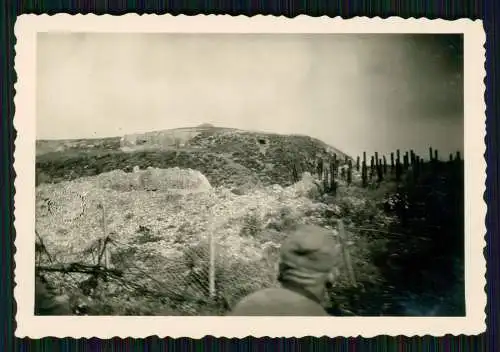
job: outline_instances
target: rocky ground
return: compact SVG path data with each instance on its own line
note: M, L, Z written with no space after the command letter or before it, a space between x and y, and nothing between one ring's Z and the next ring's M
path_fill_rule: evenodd
M210 256L210 237L212 235L220 281L229 281L224 288L219 281L218 286L227 302L233 303L244 294L258 288L272 285L276 276L277 250L288 229L301 222L328 225L324 222L340 213L339 207L321 202L320 193L312 176L305 174L302 181L287 187L275 185L250 188L243 192L234 192L224 187L213 188L202 174L192 170L170 169L149 169L128 173L118 171L52 184L42 184L37 189L36 228L52 258L56 258L59 264L79 262L90 265L95 264L97 254L92 255L92 249L96 242L108 235L113 241L109 246L112 260L106 264L112 268L127 265L119 255L128 249L136 256L127 258L155 277L155 281L168 286L177 281L178 294L182 295L185 288L184 275L189 269L185 260L186 252L194 248L199 259L197 268L192 269L203 271L198 275L202 286L195 294L203 296L208 286L207 266ZM142 261L142 256L153 257L162 264L163 277L158 275L160 265ZM239 268L237 274L229 272L236 264ZM166 273L165 267L172 267Z
M301 165L301 171L315 169L307 162L321 156L328 156L333 149L309 137L260 134L227 130L197 134L184 149L121 151L117 140L66 142L66 148L55 142L47 143L37 157L36 221L38 258L37 264L49 282L63 294L70 296L76 314L161 315L202 315L223 314L242 296L257 289L275 284L278 249L288 230L300 223L314 223L332 229L332 236L337 236L337 221L342 218L347 230L346 248L350 251L354 278L343 264L337 284L331 290L332 304L347 314L366 315L460 315L463 310L463 260L460 256L460 215L459 168L445 165L439 172L429 168L417 182L395 184L391 175L380 185L374 181L366 188L360 187L360 174L354 172L351 186L339 179L336 194L328 194L311 173L304 173L298 183L291 176L290 164ZM214 291L211 298L209 267L214 266ZM404 200L406 209L402 214L393 208ZM444 296L454 298L444 303Z

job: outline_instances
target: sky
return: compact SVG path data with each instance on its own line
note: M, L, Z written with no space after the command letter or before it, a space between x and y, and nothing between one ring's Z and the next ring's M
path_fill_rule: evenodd
M207 122L217 126L290 134L302 134L317 138L351 155L360 155L363 151L389 153L397 149L412 149L426 157L429 146L439 149L443 155L463 149L463 59L461 37L452 35L362 34L233 34L39 33L37 43L37 139L101 138L148 131L194 126Z

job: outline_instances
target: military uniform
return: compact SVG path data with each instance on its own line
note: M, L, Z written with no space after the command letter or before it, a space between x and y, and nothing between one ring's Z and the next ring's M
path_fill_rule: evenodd
M293 287L290 285L283 285L282 287L276 288L269 288L258 291L248 296L238 303L229 315L234 316L327 316L329 315L320 303L320 300L305 290L298 287Z
M274 288L266 288L251 294L240 301L228 315L233 316L329 316L321 304L321 299L324 295L325 287L331 272L339 261L340 253L340 246L334 239L331 232L320 227L311 225L302 225L289 235L280 250L280 269L278 278L282 287Z

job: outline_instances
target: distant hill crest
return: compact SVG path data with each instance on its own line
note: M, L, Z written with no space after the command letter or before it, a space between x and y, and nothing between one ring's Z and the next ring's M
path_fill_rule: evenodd
M85 176L91 176L114 170L130 172L137 166L143 169L148 167L161 168L179 167L197 170L206 175L212 185L239 185L249 183L289 185L292 180L290 176L296 168L302 171L317 172L317 163L320 158L328 162L335 153L341 165L348 156L339 150L315 138L302 135L288 135L209 126L203 123L202 126L181 128L132 134L110 138L49 141L37 141L37 151L36 168L54 182L73 179Z

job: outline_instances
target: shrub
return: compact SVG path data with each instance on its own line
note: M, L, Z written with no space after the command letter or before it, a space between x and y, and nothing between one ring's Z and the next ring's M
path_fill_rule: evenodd
M294 229L299 223L299 215L295 212L288 206L284 206L280 208L280 209L275 220L270 221L267 226L267 228L281 232Z
M154 235L152 231L148 227L140 225L137 231L138 236L134 239L134 243L138 244L142 244L161 241L163 238L159 236Z
M252 211L243 217L243 222L240 234L243 236L257 237L263 229L263 221L259 215L256 211Z

